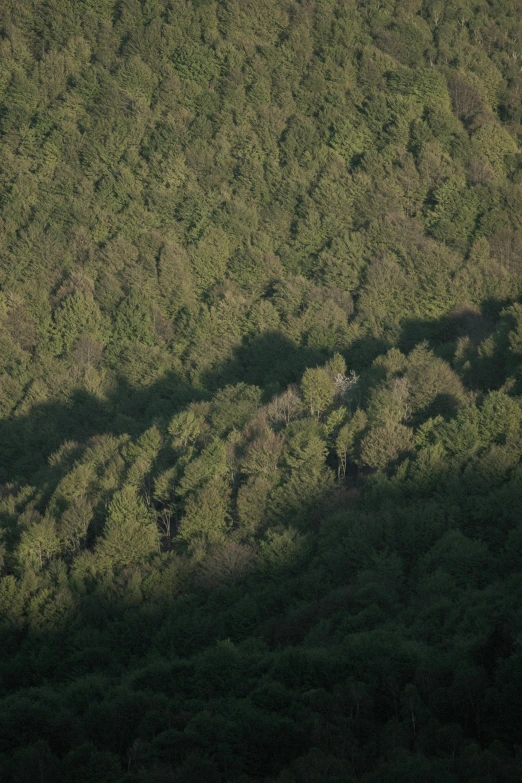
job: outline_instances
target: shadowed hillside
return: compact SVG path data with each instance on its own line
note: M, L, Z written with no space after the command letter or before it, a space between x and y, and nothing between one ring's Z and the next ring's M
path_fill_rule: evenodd
M0 671L0 778L8 783L359 783L520 783L521 663L522 344L521 11L519 0L444 3L340 0L3 0L0 9Z

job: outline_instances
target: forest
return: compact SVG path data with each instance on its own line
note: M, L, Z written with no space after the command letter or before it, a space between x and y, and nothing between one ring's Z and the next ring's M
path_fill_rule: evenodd
M522 760L522 0L0 0L0 780L9 783L521 783Z

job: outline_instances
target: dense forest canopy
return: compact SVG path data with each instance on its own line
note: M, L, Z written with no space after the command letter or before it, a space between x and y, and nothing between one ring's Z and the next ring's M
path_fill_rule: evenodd
M522 775L522 4L518 0L4 0L0 4L0 683L0 776L3 781L56 783L519 783Z

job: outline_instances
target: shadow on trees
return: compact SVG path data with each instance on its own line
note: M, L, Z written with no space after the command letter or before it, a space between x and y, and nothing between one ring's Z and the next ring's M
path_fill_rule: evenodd
M468 470L461 489L447 470L401 484L375 481L348 508L327 516L315 534L315 546L305 542L292 556L236 579L205 586L195 580L181 593L151 603L135 595L136 574L120 574L119 590L102 586L77 598L76 607L64 619L30 630L4 627L0 721L0 765L6 781L86 779L97 770L97 780L136 782L206 780L241 782L266 779L306 758L311 746L324 761L316 780L449 780L465 783L471 763L478 769L473 779L489 783L491 768L499 769L494 779L514 783L521 764L514 754L522 714L515 692L521 658L516 640L517 600L512 591L516 562L508 569L501 553L507 532L500 524L488 558L480 549L492 520L472 517L476 499L466 496L473 484L490 502L490 516L495 517L495 487ZM462 504L461 514L445 513L452 503ZM287 777L293 783L306 779L295 771ZM352 778L339 775L343 764L352 771ZM510 492L522 493L516 479Z
M235 351L232 360L204 375L204 384L207 389L216 390L222 386L241 382L259 387L263 390L264 401L268 401L272 395L285 389L289 384L299 382L306 368L325 362L332 352L299 345L278 331L268 331L252 339L244 339L242 343Z
M512 368L509 362L506 324L500 321L501 312L512 302L496 300L484 301L480 309L465 306L455 310L439 318L431 319L410 318L402 322L398 336L393 331L389 338L366 335L356 340L343 351L348 367L360 372L369 367L376 358L394 347L407 354L419 344L426 343L436 356L452 364L460 341L465 347L465 360L469 365L459 369L464 382L474 387L487 387L495 388L502 385ZM479 347L490 338L494 338L495 352L479 352Z
M408 351L421 342L426 341L433 347L438 347L440 351L445 346L454 344L460 338L469 338L474 345L478 345L493 333L495 326L495 320L485 313L491 313L493 305L486 303L482 311L469 308L464 308L450 313L436 320L413 319L406 321L402 328L399 344L399 348L404 351Z
M513 754L522 715L510 681L519 677L521 659L517 640L517 544L509 509L520 507L521 479L467 469L461 473L426 466L426 471L398 481L365 473L360 487L341 503L299 521L302 538L291 552L239 578L224 576L203 583L195 572L160 598L147 599L143 576L161 568L174 553L161 555L152 563L132 567L75 593L72 607L32 628L4 624L0 683L0 772L6 781L113 781L135 783L206 781L241 783L274 777L287 767L289 783L300 783L313 746L318 781L355 780L446 779L464 783L474 762L479 783L482 768L499 769L497 779L514 783L521 768ZM305 368L326 360L323 352L299 348L281 334L271 332L241 345L230 360L205 376L206 393L172 372L146 389L137 389L121 379L105 402L79 389L68 404L37 403L25 417L1 422L2 468L7 479L49 480L48 457L66 440L81 442L99 433L138 435L156 419L168 420L178 408L224 385L245 382L261 386L265 399L300 378ZM460 338L493 334L475 315L453 315L435 322L407 321L400 342L405 352L424 339L437 353ZM344 355L359 372L390 345L369 337L352 344Z
M200 383L196 386L176 372L168 371L161 379L147 387L137 388L120 376L108 398L101 399L83 389L77 389L66 403L53 401L34 404L28 413L0 421L0 481L23 481L36 474L52 454L66 441L83 442L91 436L104 433L138 435L156 420L167 420L181 407L194 400L208 399L212 393L229 384L246 383L261 387L265 403L290 384L299 382L305 369L323 363L333 351L298 345L280 332L269 331L252 338L245 338L228 361L203 373ZM424 340L437 356L452 362L460 338L468 339L467 363L460 371L465 383L472 388L499 388L513 369L510 363L506 334L495 328L493 316L498 315L506 302L485 302L481 312L466 307L435 320L410 319L402 325L398 346L405 353ZM393 344L382 338L365 336L351 343L343 352L349 368L361 373L378 356L391 348ZM495 334L495 352L479 352L479 346Z
M479 392L501 388L509 378L517 375L519 360L510 350L509 339L509 331L516 326L510 317L502 317L502 311L511 303L506 301L490 300L483 303L480 310L467 306L434 320L410 319L402 325L398 346L406 354L420 343L425 342L435 355L457 367L461 379L467 387Z
M195 400L208 399L213 392L228 384L245 383L260 386L265 402L292 383L298 382L306 368L324 362L329 354L318 350L300 347L279 332L273 331L243 342L235 351L230 360L203 374L203 384L196 387L178 373L169 371L158 381L144 388L136 388L120 376L107 399L101 399L83 389L76 389L66 403L51 401L34 404L28 413L0 421L0 481L23 481L34 475L41 467L46 465L48 459L65 441L82 442L94 435L109 433L116 435L128 434L136 437L156 420L168 420L181 407Z

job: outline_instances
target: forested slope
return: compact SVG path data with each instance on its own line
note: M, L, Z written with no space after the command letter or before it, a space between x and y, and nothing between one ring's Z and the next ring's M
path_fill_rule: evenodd
M522 4L517 0L422 2L409 0L2 0L0 7L0 695L0 778L15 783L254 783L519 783L522 776L522 372Z

